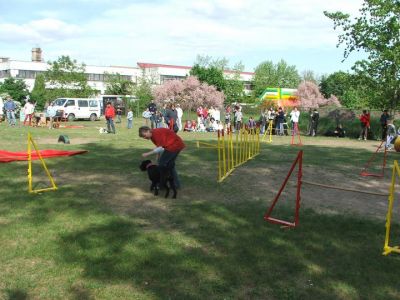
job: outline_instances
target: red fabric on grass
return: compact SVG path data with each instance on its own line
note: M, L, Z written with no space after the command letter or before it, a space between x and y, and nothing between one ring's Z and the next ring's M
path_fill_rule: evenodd
M27 161L28 159L28 153L26 152L12 152L1 150L0 151L0 163L6 163L16 161ZM52 150L40 150L40 155L44 158L48 158L64 156L70 156L87 153L89 151L72 151ZM37 160L40 158L39 157L35 150L32 150L31 154L32 160Z

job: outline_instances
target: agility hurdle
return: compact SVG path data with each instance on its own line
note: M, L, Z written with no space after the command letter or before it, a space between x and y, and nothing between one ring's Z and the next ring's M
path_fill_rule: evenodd
M384 175L384 169L386 165L387 151L385 144L384 146L385 141L382 141L368 161L361 172L360 175L364 177L370 176L375 177L383 177ZM384 152L382 165L381 172L379 173L372 173L367 171L372 162L374 161L378 153L378 152L383 146L384 148Z
M217 144L215 144L197 141L197 148L206 148L217 149L218 161L218 182L222 182L226 178L238 167L256 156L260 153L260 144L259 129L250 129L242 128L234 133L232 131L231 127L229 127L224 130L217 130Z
M263 135L262 140L263 141L265 140L266 142L271 143L272 141L273 122L272 120L269 120L268 126ZM267 135L268 137L268 142L267 139Z
M395 169L393 169L392 184L391 190L390 194L381 193L340 187L324 184L308 181L303 180L302 176L303 176L302 170L303 150L300 150L279 190L270 207L264 215L264 220L274 224L278 224L282 225L286 227L296 227L299 223L299 212L301 196L301 188L303 184L314 186L322 188L326 188L350 192L360 193L369 195L389 197L389 209L387 217L388 219L387 224L387 240L389 235L391 214L392 208L394 190L394 175ZM275 206L278 201L280 196L288 181L296 166L298 164L297 182L296 191L295 210L294 221L292 222L271 217L272 212ZM388 247L388 239L384 246L391 251L395 251L400 253L400 249L393 247ZM398 176L400 177L400 170L396 161L394 168L397 167ZM390 197L392 197L392 199L390 202Z
M31 133L28 133L28 165L28 192L31 193L38 193L53 190L57 190L57 187L53 179L39 150L31 135ZM31 145L33 146L39 158L48 178L49 178L51 185L51 187L42 189L33 189L33 185L32 183L33 179L32 164L32 150Z

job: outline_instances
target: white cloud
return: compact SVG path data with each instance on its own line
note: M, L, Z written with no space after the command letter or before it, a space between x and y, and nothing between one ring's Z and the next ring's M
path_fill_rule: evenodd
M0 23L0 43L22 42L39 43L46 53L58 53L57 56L68 53L79 60L94 64L119 64L132 65L141 60L168 63L191 64L199 52L217 57L225 57L243 61L247 66L249 61L269 59L267 53L292 50L296 58L295 51L300 50L305 54L308 49L313 51L335 49L338 33L334 31L332 22L322 14L324 10L332 11L341 10L354 15L361 6L361 0L339 0L335 1L315 0L302 1L296 0L200 0L196 1L174 0L156 1L156 3L148 1L131 2L126 0L126 5L109 8L95 18L91 15L91 19L80 18L80 24L67 24L68 17L53 7L42 11L42 16L58 16L29 21L24 24ZM102 5L108 7L106 1ZM286 61L291 58L283 57Z
M0 24L0 42L24 42L26 41L34 43L44 43L76 36L80 31L79 26L67 24L59 20L47 18L46 19L34 20L28 23L19 25L20 24L8 24L6 23Z

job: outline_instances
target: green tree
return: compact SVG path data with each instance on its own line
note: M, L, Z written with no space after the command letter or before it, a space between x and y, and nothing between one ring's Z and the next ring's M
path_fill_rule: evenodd
M30 95L30 97L36 104L37 109L42 110L46 101L49 100L46 91L45 83L45 79L43 74L38 74L35 79L35 83L32 91Z
M152 87L151 80L146 78L145 76L142 76L140 80L138 85L134 87L133 92L136 98L137 98L136 102L131 104L132 111L133 110L136 114L136 116L139 116L140 114L150 102L153 98L152 93Z
M111 95L129 95L131 94L133 90L134 84L132 81L127 79L123 76L118 73L114 74L111 74L106 72L104 75L106 87L106 89L105 93Z
M50 68L44 73L47 84L48 82L50 86L48 94L51 98L64 97L88 97L94 93L94 91L88 84L85 72L85 64L78 64L76 60L72 60L69 56L60 56L57 61L49 62Z
M224 76L223 70L219 68L214 66L208 67L201 66L197 64L195 64L190 71L190 75L192 76L196 76L199 80L200 82L204 82L210 85L212 85L216 87L218 91L224 91L226 87L226 82Z
M13 99L22 103L23 103L23 101L29 94L28 88L23 80L17 79L11 77L6 79L5 79L3 83L0 83L0 94L6 94L10 95Z
M393 109L398 107L400 98L400 74L399 70L400 66L400 4L398 0L365 0L360 10L360 16L350 20L350 15L339 12L330 13L325 11L324 14L334 22L334 29L340 29L343 33L339 35L339 39L338 46L345 43L344 60L354 51L362 51L367 54L367 58L358 61L354 64L353 69L359 75L363 78L369 78L369 82L374 82L379 91L376 95L374 106L378 105L384 107Z
M254 96L258 98L267 87L273 87L296 88L299 84L301 79L295 66L291 66L287 64L283 59L276 64L271 61L267 61L263 62L256 67L253 81L254 85Z

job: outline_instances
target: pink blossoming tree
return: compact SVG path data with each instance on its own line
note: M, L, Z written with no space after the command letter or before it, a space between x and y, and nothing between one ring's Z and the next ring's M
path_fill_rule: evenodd
M337 97L333 95L329 99L324 98L320 91L318 87L315 83L309 81L305 81L300 84L297 89L296 95L301 107L306 108L317 108L323 106L331 105L340 107L341 105Z
M168 103L180 104L181 108L185 110L191 110L201 105L207 107L214 107L221 108L225 99L225 95L217 90L216 88L205 83L201 83L196 77L191 76L183 80L173 80L167 81L153 90L153 94L156 104L161 106Z

